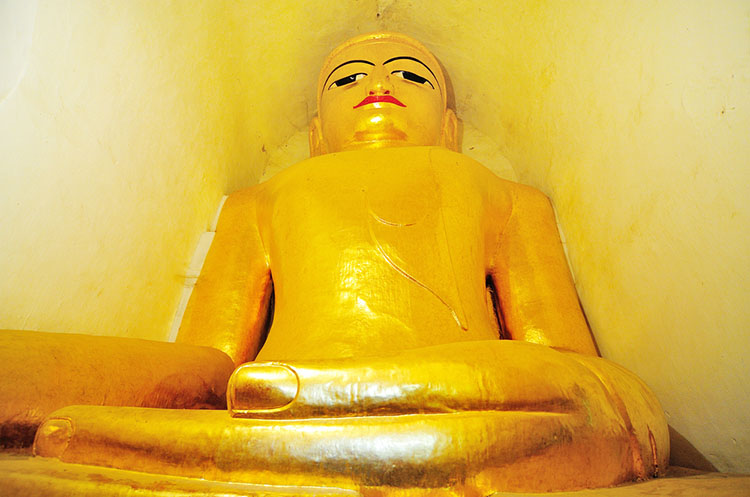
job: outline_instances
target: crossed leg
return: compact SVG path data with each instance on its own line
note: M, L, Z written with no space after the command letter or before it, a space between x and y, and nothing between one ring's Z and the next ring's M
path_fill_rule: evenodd
M459 488L468 493L497 490L540 491L606 486L650 475L665 466L668 455L667 426L658 403L648 389L633 374L603 359L556 351L544 346L512 341L481 341L457 343L407 351L392 357L279 363L255 363L239 368L230 382L230 414L223 411L192 411L75 406L56 411L38 432L35 448L37 455L58 457L63 461L220 480L275 484L322 484L359 488Z

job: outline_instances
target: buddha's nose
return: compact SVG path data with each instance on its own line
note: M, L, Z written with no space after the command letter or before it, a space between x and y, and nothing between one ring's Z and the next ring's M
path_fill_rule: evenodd
M390 95L393 91L393 87L390 81L389 75L385 74L380 74L373 78L371 83L368 89L368 95Z

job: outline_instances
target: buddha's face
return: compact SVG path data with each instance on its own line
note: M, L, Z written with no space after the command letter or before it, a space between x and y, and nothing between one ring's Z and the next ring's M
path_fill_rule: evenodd
M369 39L347 45L327 61L322 71L318 90L319 114L311 127L311 151L313 155L349 150L416 145L446 145L445 134L446 120L452 120L447 126L455 126L455 115L445 107L445 81L436 60L427 52L402 40L386 37ZM448 148L453 148L452 138Z

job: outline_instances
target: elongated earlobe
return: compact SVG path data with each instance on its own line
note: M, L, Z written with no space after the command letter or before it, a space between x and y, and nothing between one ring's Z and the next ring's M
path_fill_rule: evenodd
M446 109L444 114L441 141L441 145L450 150L458 152L458 123L456 115L452 109Z
M309 142L310 156L313 157L326 154L327 152L327 148L323 140L321 123L319 117L315 116L311 121L309 131Z

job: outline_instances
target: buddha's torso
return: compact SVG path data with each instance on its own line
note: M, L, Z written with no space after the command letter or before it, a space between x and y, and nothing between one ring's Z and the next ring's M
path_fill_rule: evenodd
M487 296L486 279L488 265L511 205L509 185L469 158L440 148L418 147L332 154L304 161L260 185L257 215L264 247L269 259L275 294L275 314L273 324L257 360L271 360L379 355L405 349L450 342L498 338L498 324Z

